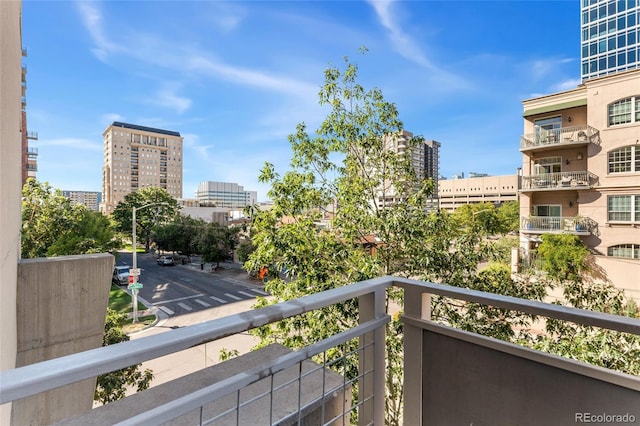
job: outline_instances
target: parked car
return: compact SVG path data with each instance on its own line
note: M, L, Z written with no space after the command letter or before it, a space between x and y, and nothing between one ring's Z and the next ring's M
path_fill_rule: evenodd
M174 260L172 256L162 255L164 256L160 256L157 260L158 265L165 266L172 266L175 264Z
M130 267L127 265L116 265L113 272L112 283L116 285L128 285Z

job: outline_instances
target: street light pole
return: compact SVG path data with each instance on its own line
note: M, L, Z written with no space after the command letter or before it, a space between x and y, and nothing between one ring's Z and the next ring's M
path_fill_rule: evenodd
M137 287L139 272L137 266L137 245L136 224L137 226L136 217L136 212L145 208L156 205L169 205L166 203L152 203L139 207L132 207L132 247L133 251L132 260L132 270L131 270L133 277L133 282L131 283L133 311L133 323L136 323L138 318L138 293L139 289Z

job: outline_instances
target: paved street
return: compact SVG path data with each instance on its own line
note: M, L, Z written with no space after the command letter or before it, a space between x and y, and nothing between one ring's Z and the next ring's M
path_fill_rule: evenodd
M207 265L201 270L199 263L183 265L167 266L157 265L154 254L138 254L137 263L141 273L139 280L144 286L139 292L139 298L150 308L156 308L160 317L174 319L180 316L223 306L245 300L253 300L258 296L266 296L259 281L251 279L245 271L238 264L222 263L223 270L211 271L211 266ZM126 264L132 267L132 258L131 253L120 253L117 259L117 265ZM175 325L172 320L169 325Z

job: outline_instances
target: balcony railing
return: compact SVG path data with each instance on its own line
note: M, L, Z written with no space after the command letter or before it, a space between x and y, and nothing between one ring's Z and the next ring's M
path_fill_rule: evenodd
M522 177L522 184L521 191L538 191L561 190L566 190L589 189L596 183L598 177L594 174L588 171L571 171L569 172L561 172L540 174L525 176Z
M393 277L380 277L255 310L241 313L170 331L10 370L0 372L0 404L35 395L72 383L186 349L228 336L353 299L358 299L360 312L359 325L307 347L246 368L239 373L207 385L169 401L150 400L156 406L140 409L146 391L117 402L109 424L162 424L184 420L189 414L196 424L210 424L215 421L225 424L246 424L239 421L243 409L241 392L252 384L266 380L265 407L257 413L251 424L281 424L273 416L274 376L287 369L298 371L298 391L290 394L287 402L297 405L297 420L287 424L303 424L302 414L306 407L300 402L304 371L302 364L315 355L340 352L344 342L360 339L352 355L357 356L359 368L355 378L342 380L345 395L354 385L358 388L354 401L345 397L341 404L342 416L325 418L325 410L312 424L349 424L349 413L357 412L358 424L384 425L385 407L385 325L390 321L385 302L386 290L393 285L404 290L405 310L402 316L404 335L403 423L408 425L427 424L573 424L577 415L586 411L597 413L626 414L640 418L640 378L438 324L430 320L431 294L519 312L640 335L640 320L444 285ZM206 408L227 394L236 407L219 414L217 420L208 417ZM97 424L92 416L110 409L108 404L83 414L66 424ZM315 403L325 401L326 396L321 394ZM316 390L325 389L321 383Z
M598 137L599 131L591 126L585 125L581 125L549 130L541 129L535 133L526 134L521 137L520 147L520 151L534 150L534 149L560 145L581 145L591 143L599 143Z
M34 131L28 131L27 134L27 139L32 140L38 140L38 132Z
M542 233L567 233L579 235L597 235L597 222L587 217L564 217L542 216L532 216L521 219L521 231L525 233L541 234Z

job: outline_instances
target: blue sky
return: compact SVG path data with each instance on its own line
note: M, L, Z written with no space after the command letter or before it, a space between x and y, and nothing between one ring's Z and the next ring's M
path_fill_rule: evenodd
M39 133L38 179L64 190L100 191L103 160L102 131L114 120L177 131L184 136L183 198L192 198L200 180L237 182L248 190L258 190L258 200L265 200L268 188L256 180L264 161L274 163L281 174L289 168L290 150L287 137L300 121L315 129L327 113L318 106L318 93L326 66L341 64L346 55L359 65L359 81L367 88L380 87L386 99L396 104L406 130L442 142L440 171L443 176L472 171L496 175L513 174L520 165L519 138L523 128L521 100L575 87L579 82L579 1L233 1L23 1L23 46L26 50L28 128ZM362 57L356 50L365 45L370 51Z

